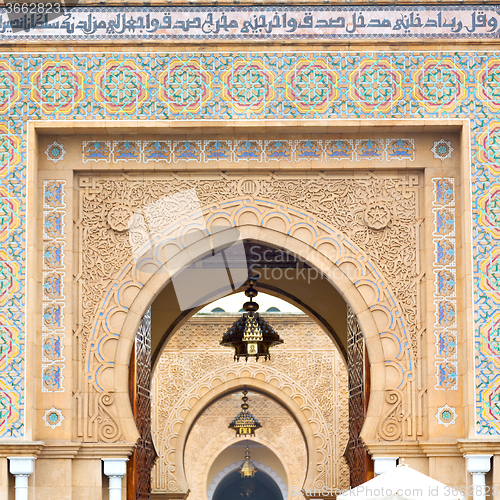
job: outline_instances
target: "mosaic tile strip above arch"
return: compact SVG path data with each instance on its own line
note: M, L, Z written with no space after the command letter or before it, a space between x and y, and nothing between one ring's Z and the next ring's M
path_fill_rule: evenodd
M402 160L415 161L415 146L414 139L401 138L397 139L351 139L313 140L309 139L299 140L228 140L140 141L127 140L117 141L82 141L82 163L132 161L139 163L157 162L162 161L176 163L180 161L189 162L206 163L210 161L225 162L265 162L280 161L297 162L303 160L332 161L339 160L358 161L364 160L383 161Z
M144 120L199 119L366 119L470 118L473 207L475 312L477 433L483 435L500 435L500 349L495 339L500 324L499 307L500 231L499 227L500 153L500 52L465 52L277 53L142 53L4 54L0 56L0 176L1 252L0 256L1 304L0 322L3 350L0 366L0 407L1 437L23 436L24 415L24 305L27 121L45 119L57 120L140 119Z

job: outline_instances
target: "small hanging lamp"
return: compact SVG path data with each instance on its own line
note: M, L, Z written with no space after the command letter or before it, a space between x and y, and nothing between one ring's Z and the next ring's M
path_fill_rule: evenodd
M248 393L245 389L243 392L243 403L241 406L242 410L238 414L231 422L228 427L235 430L238 437L245 436L255 436L255 430L261 427L260 423L249 410L248 400L247 393Z
M244 463L240 466L239 470L242 478L253 478L258 470L251 461L250 458L250 451L248 445L246 448L245 454L245 458Z
M244 463L240 466L239 471L241 475L242 480L241 491L241 496L248 498L251 497L254 490L254 476L258 470L250 460L250 451L248 445L245 452L245 458Z
M253 281L250 281L249 286L245 293L250 300L244 303L243 308L245 312L242 315L227 331L224 335L220 344L223 346L233 347L235 351L234 356L236 362L243 356L247 362L249 357L255 357L258 362L259 356L266 360L270 359L269 348L276 345L283 343L283 341L276 332L265 320L260 317L258 311L259 305L251 299L257 296L258 292L254 287Z

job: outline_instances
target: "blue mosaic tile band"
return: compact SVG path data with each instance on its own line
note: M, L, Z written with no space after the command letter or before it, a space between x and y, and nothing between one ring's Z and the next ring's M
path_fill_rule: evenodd
M433 203L434 225L433 237L434 253L434 262L433 267L435 288L434 293L435 318L434 329L436 351L434 355L436 371L435 390L458 390L458 368L457 364L458 352L458 344L456 318L457 303L456 296L456 249L455 226L455 187L453 178L438 178L433 180ZM447 144L449 150L451 145Z

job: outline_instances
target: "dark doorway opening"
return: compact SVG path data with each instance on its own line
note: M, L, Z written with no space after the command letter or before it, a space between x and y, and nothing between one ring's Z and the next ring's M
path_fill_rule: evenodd
M262 471L257 471L254 478L250 479L241 477L239 470L235 470L226 476L217 487L214 493L213 500L240 500L244 499L253 500L284 500L280 489L275 481L269 475ZM249 481L253 481L253 488L251 494L248 496L243 492L247 490L246 486Z

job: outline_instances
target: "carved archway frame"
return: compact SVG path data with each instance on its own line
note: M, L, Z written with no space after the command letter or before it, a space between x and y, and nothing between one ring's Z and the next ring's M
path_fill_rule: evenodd
M317 463L317 445L315 441L315 433L307 417L296 400L287 394L277 386L256 378L248 377L239 377L239 378L226 381L215 387L197 400L182 423L176 439L176 449L175 453L176 461L175 465L181 490L186 492L189 486L186 477L184 466L184 450L191 428L200 414L215 401L229 394L240 391L245 388L249 390L262 393L282 405L295 420L303 436L307 451L309 463ZM313 489L316 472L315 467L309 467L304 482L304 488ZM272 447L272 451L276 453L286 468L287 461L282 458L279 451ZM236 439L224 444L223 449L237 440ZM260 442L256 437L251 439ZM270 443L262 443L269 447Z
M270 245L277 245L296 255L309 255L308 263L317 268L328 277L355 312L365 335L369 353L372 377L371 406L368 412L364 433L369 436L375 436L383 415L382 411L387 408L385 404L386 389L385 376L386 359L384 355L379 328L370 308L386 310L390 308L390 298L381 294L383 301L368 305L358 287L364 284L362 277L357 286L347 276L342 269L315 249L295 238L269 229L257 226L238 226L242 240L255 240ZM154 299L167 283L170 278L165 271L159 271L150 278L140 291L128 309L120 332L115 363L115 393L117 406L123 408L126 404L128 396L128 387L123 377L127 372L132 343L144 310L152 303ZM179 269L206 255L207 244L204 240L200 240L168 260L172 267ZM218 232L218 241L222 237L224 232ZM130 415L130 425L136 427ZM228 243L234 233L229 232ZM350 266L353 259L348 258ZM127 281L127 286L133 286Z
M279 245L291 252L308 256L308 262L328 277L356 314L366 338L372 373L372 388L367 420L362 435L369 441L375 439L381 422L391 414L386 411L394 395L385 384L385 367L394 361L385 357L380 336L380 329L374 316L374 311L387 310L387 306L392 302L391 308L397 311L397 304L388 287L383 291L383 300L369 304L361 290L366 284L366 269L377 270L368 262L360 267L357 263L360 274L357 280L348 279L341 266L330 260L318 250L287 234L280 234L268 228L249 225L241 227L242 237L263 242L272 245ZM120 429L117 441L133 443L137 435L128 400L127 375L132 342L143 313L170 278L163 272L151 277L138 291L132 302L125 307L126 312L119 330L116 354L113 365L113 402L107 410L113 417ZM37 184L37 134L75 134L72 123L46 123L38 121L29 123L28 200L28 252L41 251L37 246L36 228ZM155 132L192 130L196 126L224 128L229 126L255 130L259 127L277 125L271 122L233 122L173 123L141 122L121 124L116 122L85 122L85 133L106 133L111 129L125 133L132 133L140 130L155 128ZM36 266L27 268L27 331L28 371L37 348L36 329L37 320L34 299L39 282ZM432 120L433 127L450 127L454 130L462 129L461 161L462 199L465 213L469 213L470 201L468 158L468 122L460 120L445 120L441 123ZM357 131L361 125L367 128L388 125L386 120L362 120L358 123L324 120L320 125L333 131L355 127ZM196 251L203 246L195 243L191 248L182 251L175 257L178 267L204 255L204 250ZM472 288L467 286L465 301L465 329L471 340L472 324ZM34 387L33 394L27 394L27 421L33 424L27 428L35 429L34 420L38 394ZM431 121L399 121L400 127L419 129ZM309 127L318 127L318 121L297 121L292 125L303 128L305 134ZM470 242L470 226L462 222L463 239ZM473 401L468 401L468 415L473 415ZM73 411L73 403L68 401L69 413ZM470 260L465 261L465 269L470 269ZM468 352L468 363L472 363L473 356ZM32 373L33 377L39 380L38 373ZM78 418L73 418L74 427ZM73 379L79 375L73 372ZM449 170L442 175L450 175ZM472 220L464 216L462 220ZM71 174L78 173L75 168ZM76 438L73 432L70 438ZM467 259L471 258L464 252Z

